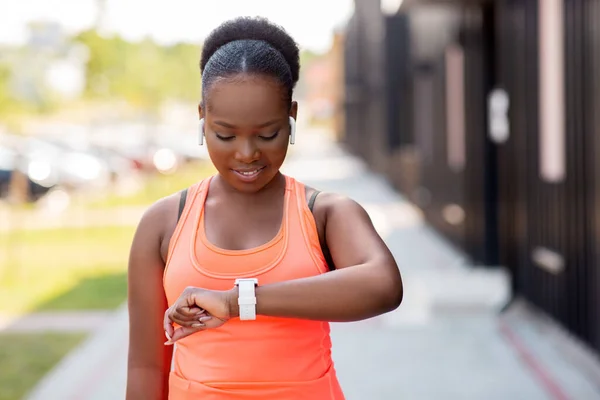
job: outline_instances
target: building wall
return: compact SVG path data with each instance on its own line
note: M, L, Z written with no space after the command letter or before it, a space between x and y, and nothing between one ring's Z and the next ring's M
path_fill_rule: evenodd
M383 18L373 6L357 0L356 14L349 27L345 44L346 142L374 168L385 173L404 194L422 208L430 223L471 256L473 262L489 268L502 263L512 270L515 294L525 298L600 351L600 218L600 188L598 157L600 153L600 47L599 43L600 3L596 0L524 0L415 2L398 16Z

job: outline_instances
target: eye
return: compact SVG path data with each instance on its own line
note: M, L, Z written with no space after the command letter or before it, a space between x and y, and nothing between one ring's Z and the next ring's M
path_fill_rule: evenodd
M224 141L229 141L235 138L235 136L224 136L219 134L215 132L216 137L221 140Z
M280 131L278 131L273 134L269 136L262 136L264 135L259 136L262 140L269 141L274 139L278 136L279 132Z

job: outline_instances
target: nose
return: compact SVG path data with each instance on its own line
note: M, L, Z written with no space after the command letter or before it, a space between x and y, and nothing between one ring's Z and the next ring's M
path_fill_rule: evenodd
M235 159L241 163L250 164L260 159L261 154L260 151L251 138L247 138L249 139L239 141L239 145L236 150Z

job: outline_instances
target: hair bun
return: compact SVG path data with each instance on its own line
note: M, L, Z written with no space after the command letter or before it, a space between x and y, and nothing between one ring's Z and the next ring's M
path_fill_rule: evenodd
M215 52L221 47L230 42L241 40L258 40L266 42L282 54L284 58L290 67L293 81L297 83L299 76L300 62L298 45L283 28L262 17L241 17L227 21L211 32L204 42L201 58L200 69L203 71L208 61Z

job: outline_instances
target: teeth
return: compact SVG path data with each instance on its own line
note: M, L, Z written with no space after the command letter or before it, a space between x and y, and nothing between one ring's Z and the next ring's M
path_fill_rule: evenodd
M238 173L242 173L241 174L246 176L250 176L257 173L259 170L258 168L257 170L245 172L241 171Z

